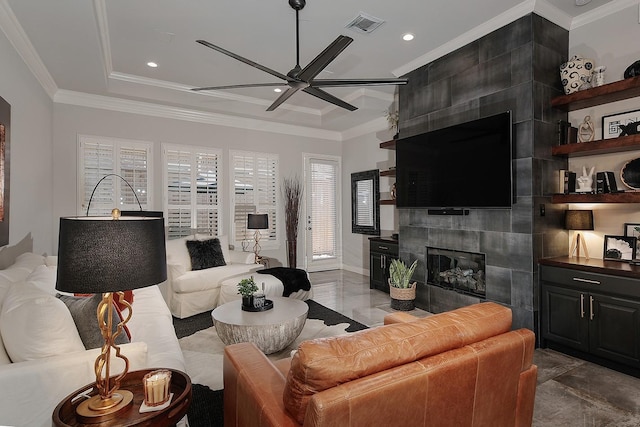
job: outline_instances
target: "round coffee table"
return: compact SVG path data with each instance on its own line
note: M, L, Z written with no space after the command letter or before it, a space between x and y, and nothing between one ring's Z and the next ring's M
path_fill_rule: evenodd
M226 345L244 342L253 342L262 351L266 354L275 353L287 347L298 337L304 326L307 316L308 306L305 302L295 299L279 297L272 297L273 305L272 309L260 312L249 312L241 309L241 300L236 300L222 305L214 309L211 314L217 334Z

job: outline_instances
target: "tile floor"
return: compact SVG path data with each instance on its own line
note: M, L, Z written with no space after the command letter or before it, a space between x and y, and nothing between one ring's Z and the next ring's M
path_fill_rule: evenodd
M636 427L640 426L640 379L622 374L606 368L547 349L536 349L533 362L539 367L533 427L546 427ZM375 290L369 290L369 277L343 270L310 273L314 296L314 300L368 326L382 325L384 315L393 311L390 307L388 294ZM430 313L417 309L410 313L420 316L426 316Z

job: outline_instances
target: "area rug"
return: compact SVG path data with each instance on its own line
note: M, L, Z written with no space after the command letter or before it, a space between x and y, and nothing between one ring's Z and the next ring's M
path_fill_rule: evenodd
M219 339L214 329L210 313L203 313L186 319L174 319L174 325L185 359L187 373L190 377L193 385L193 398L188 414L190 427L202 427L223 426L222 398L223 399L222 365L224 344ZM323 337L337 336L367 328L367 326L351 319L312 300L308 300L309 310L306 323L300 336L288 347L280 352L267 356L273 360L288 357L293 349L297 348L300 342L305 340Z

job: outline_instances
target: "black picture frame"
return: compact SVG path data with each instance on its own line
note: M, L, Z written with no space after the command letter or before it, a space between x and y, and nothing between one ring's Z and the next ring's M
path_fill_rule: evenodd
M636 259L637 245L638 238L632 236L604 235L604 241L603 260L609 260L626 262L631 261Z
M617 124L628 124L632 122L640 121L640 110L629 111L602 116L602 140L620 137L619 136L622 131L618 127L616 131Z
M380 207L379 202L380 198L379 185L379 169L351 173L351 194L352 216L352 233L358 234L375 235L380 235ZM362 212L363 207L367 211L362 214Z
M625 223L624 226L624 234L625 236L636 237L637 239L636 250L636 257L640 256L640 223Z

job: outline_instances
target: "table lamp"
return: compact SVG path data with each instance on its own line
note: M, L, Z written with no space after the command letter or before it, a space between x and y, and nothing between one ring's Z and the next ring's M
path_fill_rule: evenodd
M260 258L259 259L259 254L260 248L259 241L261 237L260 230L269 228L268 223L268 214L248 214L247 229L255 229L254 238L254 246L255 262L258 263Z
M123 331L124 326L132 315L131 305L124 300L123 291L145 287L164 282L167 277L164 219L156 217L120 217L119 209L114 209L111 217L76 217L60 218L60 222L56 289L60 291L87 294L102 293L102 299L97 309L97 319L104 341L101 352L94 364L98 394L80 403L75 410L78 416L84 423L97 423L114 418L129 408L134 397L131 392L118 389L129 368L129 362L114 341ZM120 293L120 303L125 305L123 319L117 326L111 321L114 311L113 292ZM111 376L111 353L125 363L122 374Z
M565 229L570 230L594 230L593 211L591 210L565 210ZM580 246L582 246L584 250L585 259L590 259L584 238L581 238L581 234L578 232L575 240L572 244L569 256L572 257L575 250L576 254L576 258L580 259Z

